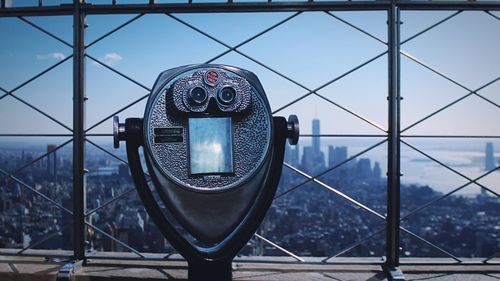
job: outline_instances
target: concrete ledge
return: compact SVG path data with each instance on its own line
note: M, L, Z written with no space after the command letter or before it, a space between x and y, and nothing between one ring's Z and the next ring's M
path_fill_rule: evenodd
M335 259L333 263L322 263L320 258L309 259L306 263L291 262L290 258L272 257L251 257L252 261L239 259L233 263L233 279L244 281L270 281L349 280L367 280L371 281L386 280L380 266L380 259L349 258ZM178 256L173 256L168 260L162 260L164 255L151 254L156 260L146 260L142 259L129 260L137 256L127 253L99 253L88 259L85 265L77 264L71 278L75 281L102 281L121 280L125 281L158 280L187 280L187 263ZM408 280L500 280L500 264L496 263L488 264L480 264L478 260L470 260L463 264L450 264L449 259L438 259L429 258L421 259L404 260L412 264L401 265L401 269ZM68 258L55 258L49 259L41 256L25 257L0 255L0 280L11 281L23 280L30 281L51 281L56 280L58 270L68 262ZM43 255L42 251L29 252L34 255Z
M23 280L24 281L51 281L55 280L60 267L61 267L65 264L63 263L46 262L45 260L21 260L17 259L13 260L6 260L2 258L0 262L0 280L5 281Z

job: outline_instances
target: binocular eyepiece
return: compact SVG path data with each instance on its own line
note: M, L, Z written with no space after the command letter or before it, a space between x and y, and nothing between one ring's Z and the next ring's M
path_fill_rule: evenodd
M167 113L176 116L187 115L194 116L197 114L206 114L231 116L244 115L250 109L252 101L252 87L248 80L229 72L212 69L206 70L199 70L188 76L180 78L167 89L167 98L166 107Z
M227 86L217 91L216 97L215 97L218 105L223 108L231 105L235 103L237 95L237 92L235 88L231 86ZM189 104L185 105L188 107L190 106L200 106L206 103L209 99L209 95L206 88L200 87L201 86L197 86L189 90L188 98Z

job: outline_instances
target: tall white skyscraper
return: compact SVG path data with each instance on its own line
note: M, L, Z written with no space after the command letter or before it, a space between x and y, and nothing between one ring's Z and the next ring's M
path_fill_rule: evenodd
M320 135L320 120L318 119L313 119L312 122L312 134L315 135ZM313 137L312 141L312 145L314 153L319 153L320 151L320 137Z

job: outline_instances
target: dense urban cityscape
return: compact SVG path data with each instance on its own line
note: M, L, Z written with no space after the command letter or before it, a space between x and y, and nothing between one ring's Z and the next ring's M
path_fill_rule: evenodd
M41 249L72 249L72 243L72 162L70 144L60 148L52 144L43 147L8 146L0 148L0 248L22 248L30 246ZM360 208L284 166L282 177L276 198L259 230L261 235L298 255L327 257L334 256L363 256L383 257L385 250L385 221ZM127 165L88 142L86 163L87 175L86 179L87 237L87 250L92 251L129 251L124 247L106 236L111 235L141 252L169 253L173 251L146 213L132 183ZM403 184L401 188L401 199L402 227L456 256L463 257L488 257L498 252L500 243L498 216L500 212L500 201L498 197L483 190L475 196L451 195L418 212L412 213L421 206L444 195L431 186ZM321 151L320 137L313 137L311 146L287 147L285 162L305 172L382 215L386 213L386 178L380 163L362 156L352 159L347 146L328 146L328 152ZM446 255L402 230L401 235L401 246L402 256L417 257L438 257ZM279 250L259 239L252 239L240 254L245 255L285 255ZM487 142L484 153L484 171L498 169L499 159L495 157L493 144ZM320 120L314 119L313 124L313 135L320 135ZM125 153L121 150L116 155L126 161ZM371 238L356 246L357 242L371 235ZM106 204L109 200L119 196L119 200Z

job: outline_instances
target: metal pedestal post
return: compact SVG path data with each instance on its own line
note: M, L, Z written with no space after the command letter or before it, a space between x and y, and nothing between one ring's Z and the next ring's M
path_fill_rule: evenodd
M190 262L188 265L188 281L208 281L212 280L223 281L232 281L232 260L227 260L225 261L220 261L214 262L210 261L196 262Z

